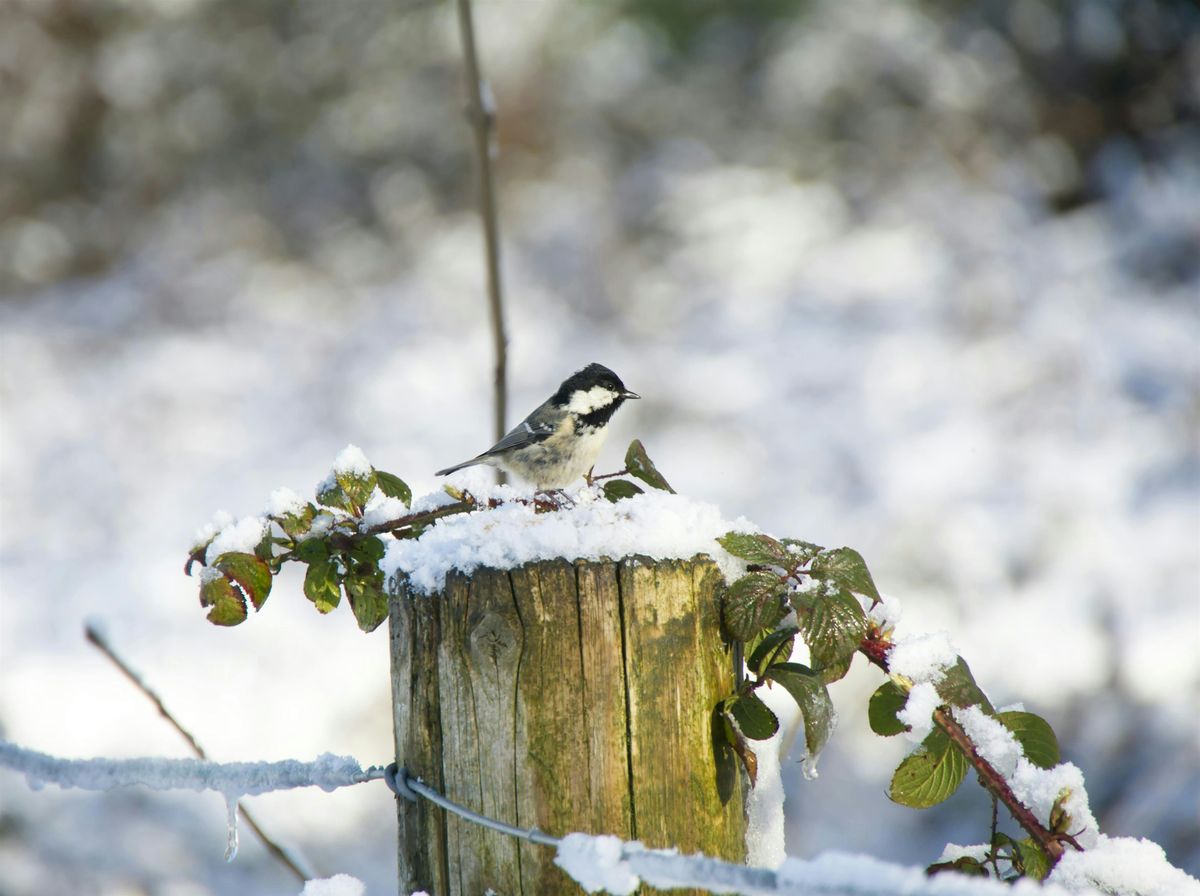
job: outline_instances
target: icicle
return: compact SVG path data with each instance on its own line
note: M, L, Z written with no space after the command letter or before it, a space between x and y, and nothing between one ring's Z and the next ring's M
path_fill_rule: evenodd
M226 862L232 862L237 854L239 845L237 816L238 812L238 796L233 794L225 794L227 814L227 845L224 856Z
M817 766L820 754L815 755L806 755L801 764L801 772L805 780L816 780L819 776L819 772Z

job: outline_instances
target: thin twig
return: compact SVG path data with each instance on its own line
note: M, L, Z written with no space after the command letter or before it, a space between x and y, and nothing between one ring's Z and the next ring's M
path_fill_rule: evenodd
M473 128L479 170L480 212L483 224L490 314L495 359L494 378L494 432L496 441L502 439L506 431L507 385L506 381L507 343L504 321L500 262L499 229L492 166L495 150L495 111L491 93L480 71L470 0L458 0L458 13L468 85L468 116ZM499 480L502 484L506 479L501 471Z
M187 742L193 752L199 759L206 760L209 756L196 739L169 711L160 697L124 659L119 656L103 634L89 622L85 627L85 638L96 647L148 698L154 703L158 711ZM317 877L314 872L305 869L267 834L245 806L239 801L237 808L244 821L271 854L302 882Z

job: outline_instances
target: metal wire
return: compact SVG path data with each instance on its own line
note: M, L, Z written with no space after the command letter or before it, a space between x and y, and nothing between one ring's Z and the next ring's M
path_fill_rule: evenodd
M385 771L384 778L390 788L399 796L410 801L415 801L417 795L468 821L502 833L538 844L557 848L561 840L534 828L522 829L477 813L449 799L408 774L407 769L400 768L397 763L391 763Z

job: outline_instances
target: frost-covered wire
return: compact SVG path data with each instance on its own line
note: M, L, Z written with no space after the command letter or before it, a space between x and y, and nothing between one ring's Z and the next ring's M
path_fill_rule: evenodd
M139 785L158 790L183 789L216 791L226 795L255 795L267 792L313 786L328 791L383 778L383 768L374 767L365 770L351 757L324 754L311 762L288 760L269 762L235 762L223 763L191 759L153 758L114 759L108 758L66 759L27 749L0 739L0 765L24 774L30 786L37 790L46 784L90 790L108 790L118 787Z

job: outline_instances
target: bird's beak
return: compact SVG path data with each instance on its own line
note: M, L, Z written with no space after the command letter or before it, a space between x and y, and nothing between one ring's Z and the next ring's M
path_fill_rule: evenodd
M628 390L623 391L620 396L624 399L640 399L641 395Z

